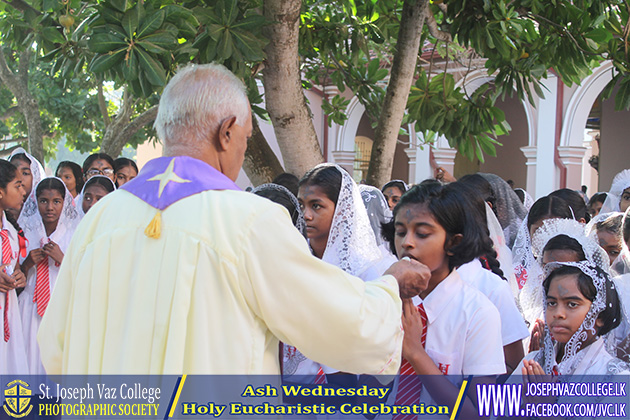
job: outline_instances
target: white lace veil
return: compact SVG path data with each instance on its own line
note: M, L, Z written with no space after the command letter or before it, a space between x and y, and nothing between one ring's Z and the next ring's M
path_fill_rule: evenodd
M82 218L85 214L82 207L84 193L87 187L91 185L94 181L90 184L90 180L100 178L104 178L108 180L111 184L114 192L117 189L114 182L108 177L103 175L94 175L85 182L80 194L79 193L75 199L76 207Z
M306 226L304 217L297 199L287 188L281 185L273 183L266 183L254 188L251 192L269 199L272 201L277 202L267 196L263 193L270 191L278 192L288 199L294 207L294 213L291 215L291 210L287 208L293 221L295 218L294 225L304 237ZM278 204L283 205L283 204L278 202Z
M592 279L597 292L594 300L584 320L578 329L564 346L564 353L562 359L558 365L558 370L561 375L573 374L586 353L580 351L584 346L588 330L595 336L596 332L594 325L599 315L606 307L606 296L609 290L615 289L615 285L610 279L607 273L592 262L582 261L580 262L557 262L549 263L545 269L545 278L554 270L563 266L575 266ZM551 374L553 369L556 364L554 348L555 342L552 337L549 328L545 325L544 343L535 360L541 365L547 374ZM628 367L620 360L616 359L611 362L608 368L610 373L614 373Z
M630 169L626 169L618 173L614 178L611 187L603 204L600 213L607 213L615 211L620 211L620 202L623 191L630 187Z
M35 190L38 183L45 177L45 173L44 169L42 165L35 157L30 154L22 147L18 147L11 153L8 159L10 161L15 156L19 154L24 154L30 161L30 168L33 179L32 182L32 189L27 200L31 196L35 194Z
M627 363L630 363L630 277L630 273L625 275L614 277L612 280L618 293L621 309L621 318L620 325L607 335L607 350L613 355L621 359Z
M583 225L575 220L571 219L554 218L544 220L542 226L536 230L531 241L529 257L521 255L520 261L525 263L524 267L527 277L519 296L519 302L525 318L530 325L541 316L544 310L545 302L544 290L542 284L544 280L543 263L543 251L549 241L556 236L565 235L574 239L580 244L587 260L607 271L609 270L608 256L598 243L585 235Z
M358 187L348 172L337 165L329 163L324 163L315 167L331 166L336 168L343 175L338 199L336 205L325 251L321 259L332 264L355 276L359 275L373 264L381 259L381 253L379 249L365 208Z
M487 180L491 185L495 198L495 202L497 217L503 230L505 239L508 247L513 248L517 234L522 221L527 215L527 210L516 194L505 180L494 174L480 172L479 174Z
M521 188L515 188L514 191L522 191L524 196L524 200L523 204L525 208L529 211L529 210L534 203L535 201L529 193L525 190Z
M38 209L36 194L37 185L33 185L33 193L27 199L17 222L23 229L31 247L35 247L39 246L35 242L47 237L44 225ZM56 231L63 229L66 231L73 232L81 220L81 215L75 206L74 201L72 196L61 179L54 177L49 177L41 180L40 182L50 178L57 179L64 186L65 194L62 211L57 226Z
M393 214L381 190L373 186L362 184L358 186L364 204L366 208L371 226L375 235L376 241L379 246L385 242L381 233L381 224L388 223L392 220Z

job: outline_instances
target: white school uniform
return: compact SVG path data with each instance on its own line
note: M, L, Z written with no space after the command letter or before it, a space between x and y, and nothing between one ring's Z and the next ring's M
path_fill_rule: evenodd
M29 371L31 375L45 375L46 373L41 361L39 345L37 341L37 335L42 318L37 314L37 305L33 301L37 275L37 266L33 266L27 273L27 285L19 297L19 303L25 339L26 351L26 356L28 361ZM62 252L65 254L73 234L74 230L68 229L64 224L58 224L56 230L52 233L50 237L38 238L33 236L28 231L25 233L29 241L27 249L27 253L36 248L40 248L47 243L49 239L58 244ZM60 266L52 258L48 257L50 293L52 295L56 282Z
M15 290L11 290L5 293L0 293L0 375L25 375L29 373L25 349L25 341L24 339L17 294ZM19 251L19 244L17 231L8 221L3 211L2 220L2 228L7 230L12 253L12 258L10 264L6 268L6 274L12 274L18 259ZM9 322L10 336L8 341L4 341L4 317L6 300L7 296L9 306L7 318Z
M459 388L462 377L467 375L486 376L502 374L506 372L501 334L501 320L498 310L487 297L474 287L462 280L457 270L453 270L423 301L419 296L413 298L414 305L424 304L427 320L426 352L437 367L446 375L454 375L449 379ZM436 404L430 395L430 391L423 386L419 402L428 405ZM395 392L388 400L388 404L395 404Z
M504 346L529 337L529 332L522 315L518 309L510 287L507 281L504 280L494 273L484 268L478 258L457 268L457 271L462 279L467 283L473 286L481 292L492 302L499 312L501 320L501 333L503 346Z
M412 300L416 306L423 302L427 317L426 352L443 373L459 375L496 375L506 373L501 335L501 320L498 310L482 293L462 280L457 270L453 270L424 300L417 296Z

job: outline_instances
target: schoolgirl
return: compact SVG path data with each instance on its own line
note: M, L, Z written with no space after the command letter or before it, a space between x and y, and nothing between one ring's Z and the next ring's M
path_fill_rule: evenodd
M37 336L41 320L45 313L56 282L59 267L72 236L80 220L80 216L75 206L73 197L59 178L45 178L36 186L35 195L30 197L25 204L19 222L23 225L28 242L28 255L22 263L22 270L27 274L27 285L19 297L22 321L26 343L26 353L28 360L30 374L41 375L46 373L41 362Z
M616 289L608 274L595 264L587 261L579 262L550 262L546 269L548 273L543 284L546 298L545 315L546 324L543 345L540 350L528 354L519 368L520 373L525 376L544 375L601 375L618 374L628 369L627 364L608 353L602 337L619 325L621 315L619 299Z
M611 187L601 208L601 213L607 213L617 211L625 212L630 206L630 169L626 169L618 173L614 178Z
M120 157L114 160L114 166L113 164L115 181L116 188L119 188L126 183L133 179L137 176L139 171L137 165L133 160L124 157Z
M106 195L114 191L116 188L113 181L109 177L102 175L94 175L87 180L80 195L77 197L76 201L77 207L82 215L87 214L90 208Z
M393 256L386 258L380 252L356 183L346 171L337 165L331 164L321 164L306 173L300 181L298 199L306 225L306 234L313 254L319 258L367 281L381 276L396 260ZM293 375L299 381L312 380L317 383L323 383L327 380L324 375L338 372L308 359L292 346L284 345L283 372L286 377Z
M25 193L20 177L15 166L7 161L0 159L0 210L2 214L2 228L0 232L1 252L2 263L0 273L0 321L0 375L22 375L29 374L21 320L16 289L24 287L26 283L26 278L18 266L19 248L19 234L21 230L15 219L7 210L21 207Z
M9 161L16 166L20 175L25 194L23 200L24 203L34 192L32 187L36 186L45 175L44 169L40 162L22 148L20 147L13 151L9 157ZM12 210L17 221L17 219L21 210L21 206Z
M393 210L395 206L399 201L402 195L409 189L407 184L401 180L392 180L383 185L381 190L389 206L390 210L394 211Z
M536 259L532 247L532 237L537 229L548 219L574 219L572 210L564 200L558 197L547 196L541 198L534 203L527 216L522 223L512 249L513 267L520 291L519 296L519 304L529 328L533 327L535 320L541 316L541 287L543 279L541 265Z
M454 403L458 389L441 375L496 375L505 373L500 316L497 309L479 290L463 281L455 268L469 262L482 253L483 246L482 232L473 208L460 189L455 184L442 185L434 181L414 186L402 196L401 200L394 210L394 221L384 231L398 257L414 259L426 265L431 272L428 288L413 300L405 300L403 304L403 325L405 332L403 347L403 364L401 368L401 378L397 388L396 404L414 404L418 402ZM423 377L421 387L413 380L415 375L438 375ZM469 401L464 404L464 413L473 407Z
M479 255L470 262L460 265L457 270L463 280L483 293L495 306L500 313L502 329L501 333L507 373L511 373L522 359L524 355L522 340L529 337L529 332L522 316L516 304L511 288L502 271L496 258L496 254L486 226L487 210L491 213L478 189L474 189L464 181L460 181L453 184L452 188L459 189L466 197L472 208L476 209L476 223L481 227L480 238L481 246ZM488 183L478 175L472 175L479 180Z
M63 161L59 163L54 175L62 180L73 197L76 197L82 190L84 183L82 170L81 166L74 162L70 161Z

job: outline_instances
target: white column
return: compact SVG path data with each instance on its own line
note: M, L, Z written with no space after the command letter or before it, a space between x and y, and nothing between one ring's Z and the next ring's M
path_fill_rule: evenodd
M580 190L582 179L582 167L583 159L587 151L586 147L574 146L564 146L558 148L559 155L560 159L567 169L567 177L566 179L567 183L566 187L575 190Z
M335 163L347 170L351 174L353 174L354 169L355 151L333 151L332 153Z
M409 129L410 147L405 149L404 150L409 159L409 184L415 184L432 177L430 162L430 145L424 144L424 139L422 133L416 133L413 124L409 124L408 131Z
M526 146L520 148L527 160L526 163L527 170L526 183L526 190L532 197L536 197L536 177L537 155L537 148L533 146Z
M436 165L441 167L452 174L454 173L454 161L458 150L452 149L436 148L432 150L435 160Z
M325 161L331 161L331 157L335 159L333 154L336 149L339 145L337 140L339 133L342 128L343 127L334 122L331 122L330 128L326 122L326 118L324 118L323 110L316 111L322 113L321 121L322 125L322 132L327 134L327 138L328 144L327 148L328 152L328 156L324 156ZM324 86L323 91L330 101L332 97L339 93L339 91L337 87L333 85L328 86ZM322 148L323 146L323 137L322 139ZM321 98L322 102L323 102L324 98Z
M556 112L557 98L558 90L557 77L549 73L549 78L541 82L545 88L545 98L539 98L537 109L537 120L536 127L537 149L536 167L535 194L536 199L546 195L556 189L558 184L557 173L554 161L556 124L557 123Z

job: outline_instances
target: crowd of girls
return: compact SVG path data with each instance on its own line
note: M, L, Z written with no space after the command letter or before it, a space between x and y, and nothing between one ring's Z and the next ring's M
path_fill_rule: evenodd
M135 177L139 171L134 161L126 158L113 159L105 153L90 154L81 167L75 162L65 161L59 164L53 177L47 177L41 164L23 149L18 148L9 157L8 161L0 159L0 211L2 215L2 227L0 234L2 249L0 271L0 307L2 331L0 338L0 374L46 374L40 359L40 351L37 341L37 333L54 289L58 272L73 234L81 219L98 200Z
M629 236L630 169L617 175L609 192L595 195L588 203L578 192L563 188L533 202L527 191L515 191L496 174L472 174L457 180L441 175L411 187L399 179L387 183L382 189L356 184L349 173L335 164L321 164L299 179L287 173L251 192L286 207L292 222L308 243L313 255L367 281L380 277L397 258L417 259L432 271L427 289L414 298L404 301L402 325L405 331L401 379L396 381L390 402L398 404L424 402L453 403L459 387L446 379L451 375L491 376L495 375L614 374L628 371L630 324L628 318L630 270ZM76 225L97 201L137 175L137 166L126 158L114 160L103 154L92 155L80 166L71 162L61 162L54 177L45 178L41 164L21 149L7 161L0 161L0 207L3 212L0 302L4 331L0 356L1 373L43 373L36 340L37 330L54 288L57 271ZM291 382L336 383L342 375L361 382L362 376L347 375L308 358L288 342L280 346L280 361L284 377ZM417 375L436 375L420 384L412 379ZM474 412L472 399L464 402L464 411Z
M628 372L629 352L630 254L628 250L630 193L630 171L625 171L616 177L610 192L596 195L589 203L576 191L561 189L535 201L524 191L516 192L498 176L491 174L473 174L448 183L428 180L412 187L399 180L390 181L380 190L367 186L356 186L348 173L338 166L327 164L314 168L300 180L296 200L288 188L270 184L258 188L279 190L295 224L305 235L314 255L359 275L371 261L379 261L373 245L382 245L380 257L413 258L428 266L432 274L428 288L418 296L403 303L403 364L389 404L429 403L452 404L457 396L458 386L447 380L448 376L475 375L479 377L508 374L517 375L525 381L545 375L613 375ZM316 383L334 382L333 370L307 359L298 350L285 343L282 354L284 381L298 380ZM463 404L464 413L474 417L474 398ZM365 226L359 235L358 225L366 226L365 217L371 221L371 231ZM380 274L386 269L381 266L363 280ZM364 207L358 205L356 188L362 193ZM414 375L435 375L422 378L422 383L413 380ZM259 194L275 201L280 200L255 190ZM348 197L353 197L352 206L347 205Z

